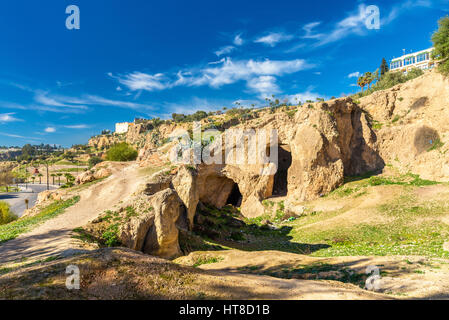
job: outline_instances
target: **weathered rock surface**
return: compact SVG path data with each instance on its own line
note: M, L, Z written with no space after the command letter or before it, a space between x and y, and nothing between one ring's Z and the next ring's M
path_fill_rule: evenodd
M385 162L397 168L403 173L411 172L419 175L423 178L438 181L449 181L449 159L447 155L449 148L449 97L449 80L433 70L415 79L386 90L377 92L361 99L361 107L367 111L379 125L376 132L379 154Z

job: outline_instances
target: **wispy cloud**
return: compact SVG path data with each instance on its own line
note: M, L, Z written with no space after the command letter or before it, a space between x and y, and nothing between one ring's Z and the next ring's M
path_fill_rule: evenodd
M324 35L322 34L313 33L315 32L312 30L321 24L321 22L311 22L313 23L309 23L304 26L303 25L303 30L307 33L301 38L310 39L317 39L322 37Z
M241 36L241 34L237 34L234 38L233 43L234 45L239 46L243 45L244 41Z
M56 128L52 127L48 127L43 130L47 133L52 133L56 132Z
M359 4L356 9L349 13L342 19L338 21L332 26L323 25L323 22L312 22L302 26L305 33L301 38L311 40L311 47L318 47L337 42L353 35L364 36L369 35L371 30L366 28L366 22L370 15L370 12L365 4ZM388 9L381 10L380 15L380 27L382 28L386 26L396 19L402 14L412 9L417 8L432 7L432 0L406 0L394 5ZM323 29L322 31L317 31L318 28ZM293 47L290 51L294 51Z
M281 91L276 83L276 78L272 76L260 76L249 80L247 84L248 88L260 94L260 98L264 99L265 98L278 93Z
M282 33L284 32L272 32L268 34L260 37L254 40L255 43L260 43L273 47L278 43L292 40L294 37L293 35Z
M181 86L189 86L193 87L206 86L217 88L245 80L250 88L254 88L258 82L261 86L261 79L267 80L269 78L259 78L263 76L269 76L274 77L297 72L314 67L303 59L285 60L255 60L251 59L247 60L233 60L229 58L225 58L211 65L183 70L172 76L158 76L158 84L154 84L155 75L136 73L114 77L123 85L132 91L140 90L153 91L157 88L160 90ZM148 83L145 83L145 79L148 79ZM270 83L274 83L272 78Z
M15 113L3 113L5 114L0 114L0 123L6 123L11 122L24 121L20 119L14 117Z
M87 111L92 106L108 106L122 108L126 108L138 110L148 110L152 109L150 105L126 101L110 99L95 95L84 94L78 97L55 94L48 91L37 89L32 89L27 86L14 84L14 86L23 90L33 93L32 103L24 104L19 104L12 102L0 102L0 106L11 109L32 110L57 113L82 113ZM127 82L129 86L134 86L137 91L140 87L140 85L145 84L144 90L151 90L151 83L158 82L147 75L138 73L136 74L130 74L128 79L121 79ZM152 78L158 78L160 75L156 75ZM8 114L12 117L12 113Z
M80 124L78 125L65 125L62 127L69 129L85 129L91 127L85 124Z
M357 71L357 72L350 73L348 76L348 78L359 78L361 75L361 73Z
M216 51L215 54L218 56L226 55L231 53L231 52L235 50L235 47L233 46L226 46L224 47L223 47Z

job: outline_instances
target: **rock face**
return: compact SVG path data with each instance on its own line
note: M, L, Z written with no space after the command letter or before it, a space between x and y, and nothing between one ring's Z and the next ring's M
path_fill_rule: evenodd
M186 208L187 217L186 216L189 229L193 229L193 223L198 203L200 197L198 187L197 174L196 170L193 170L183 166L178 171L175 177L173 178L172 183L173 186L183 203Z
M172 258L180 255L180 249L178 241L178 230L176 223L182 213L183 207L180 205L182 204L176 192L171 189L166 189L152 196L150 202L154 211L154 224L147 234L145 240L143 248L143 252L166 258Z
M372 130L367 116L362 109L349 98L331 100L326 103L317 103L273 113L266 109L256 118L234 126L236 141L245 141L249 130L255 133L264 130L269 133L273 130L277 131L279 163L269 163L259 162L258 153L266 153L266 150L249 150L245 143L235 144L236 159L242 156L243 162L229 161L233 157L225 152L229 142L223 134L222 153L225 160L224 164L201 164L189 169L185 166L181 166L178 172L168 180L148 183L147 190L154 193L170 186L177 192L187 211L187 224L191 230L198 201L220 208L227 204L240 205L242 214L248 217L256 217L264 214L263 200L273 195L286 196L297 202L316 198L330 192L341 184L345 175L355 175L384 168L384 163L378 153L376 136ZM163 157L157 149L146 146L140 154L142 162L154 161ZM187 155L187 159L192 156L192 150ZM176 131L171 128L172 133Z
M136 210L138 214L122 225L120 229L119 239L123 245L134 250L165 258L173 258L180 255L180 250L178 242L178 229L176 224L183 210L182 203L174 190L170 189L166 189L148 197L140 198L140 200L134 199L134 204L139 203L146 202L143 207L145 210Z
M378 128L375 133L377 137L377 146L380 155L385 162L397 168L403 173L411 172L419 175L423 178L438 181L449 181L449 159L446 154L449 149L449 102L449 80L433 70L415 79L386 90L377 92L361 99L361 107L367 111L377 123Z

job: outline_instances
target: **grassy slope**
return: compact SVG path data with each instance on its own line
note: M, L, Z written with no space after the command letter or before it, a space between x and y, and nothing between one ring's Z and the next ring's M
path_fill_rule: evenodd
M449 237L449 225L444 221L449 221L449 186L421 179L414 175L404 175L396 178L372 177L353 179L326 197L306 204L306 214L292 221L282 219L283 211L278 209L273 220L276 230L261 227L260 222L270 216L246 220L246 226L235 228L226 226L223 216L230 215L229 210L226 206L223 210L212 209L208 218L214 225L209 227L227 236L210 240L211 235L203 234L209 243L217 245L224 249L233 248L248 251L273 250L318 256L406 255L449 258L449 252L443 250L443 244ZM437 190L439 194L429 198L420 195L426 190Z
M79 201L79 197L78 196L65 201L57 201L43 209L40 213L34 216L30 217L25 217L5 225L0 226L0 244L7 241L11 240L15 238L21 234L31 230L34 227L64 212L65 209L73 205Z

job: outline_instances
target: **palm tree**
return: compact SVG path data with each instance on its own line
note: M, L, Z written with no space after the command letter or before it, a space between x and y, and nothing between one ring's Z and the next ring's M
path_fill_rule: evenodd
M364 87L365 87L367 83L366 80L365 75L361 76L358 78L357 85L362 88L362 92L364 91Z
M62 173L57 173L58 179L58 183L60 187L61 184L61 179Z
M371 84L374 80L373 74L370 72L366 72L364 75L365 80L365 84L368 85L369 89L370 89Z

